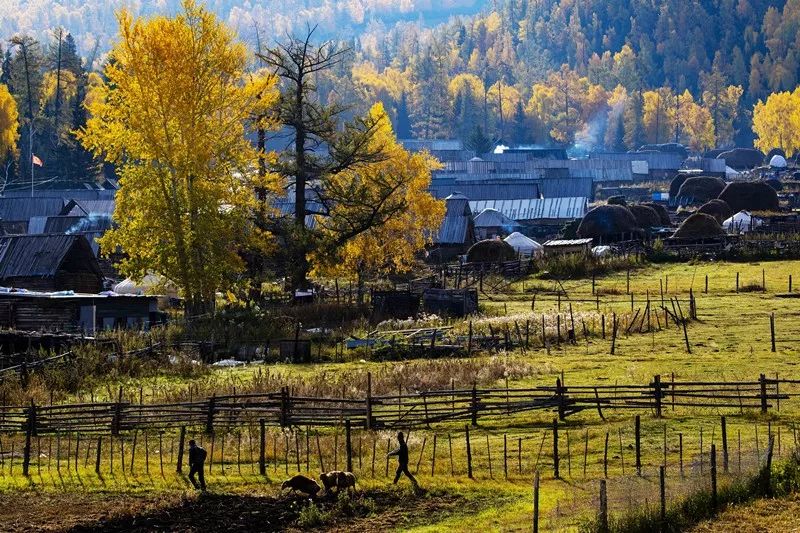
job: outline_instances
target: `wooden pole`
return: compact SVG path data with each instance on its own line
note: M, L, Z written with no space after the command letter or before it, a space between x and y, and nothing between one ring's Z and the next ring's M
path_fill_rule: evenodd
M603 460L604 474L604 478L608 478L608 451L609 437L609 433L607 430L605 437L604 451Z
M635 415L635 464L637 472L637 475L641 476L641 432L640 415Z
M716 446L713 442L711 445L710 458L711 480L712 501L711 503L712 509L717 509L717 480L716 457Z
M600 480L599 514L599 532L606 533L609 531L607 502L607 495L606 480Z
M259 475L266 475L266 434L265 419L261 418L259 421L260 436L259 447Z
M186 427L181 425L179 440L178 451L178 455L176 469L176 473L182 473L183 460L185 439L186 433ZM113 456L113 447L112 449L112 458Z
M352 472L353 470L352 452L351 431L351 423L348 418L345 422L346 453L346 468L348 472Z
M560 479L559 466L559 461L558 438L558 419L554 418L552 423L553 431L553 459L554 479Z
M721 417L721 431L722 435L723 457L723 470L726 475L729 471L729 467L728 446L727 433L726 418L723 414Z
M468 478L473 479L472 462L472 457L470 441L469 434L469 425L465 425L465 430L466 452L467 460Z
M660 504L660 519L661 531L666 531L666 490L665 483L665 466L659 466Z
M540 480L539 471L537 470L534 475L534 491L533 514L533 532L538 533L539 529L539 498Z
M770 324L771 346L771 352L776 352L775 326L775 316L773 311L770 315Z
M100 473L100 468L102 448L102 436L98 436L97 441L97 447L95 461L95 472L98 476Z

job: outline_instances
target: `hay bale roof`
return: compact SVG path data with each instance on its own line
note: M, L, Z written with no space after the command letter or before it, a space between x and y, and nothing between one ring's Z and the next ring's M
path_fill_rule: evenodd
M764 160L764 154L758 150L749 148L735 148L735 149L724 152L717 156L718 159L724 159L727 166L737 170L751 169L762 165Z
M617 205L602 205L592 209L585 215L580 224L577 232L580 237L586 238L590 237L592 238L617 235L625 233L637 231L639 229L637 225L636 220L630 210L625 207Z
M629 211L632 213L636 221L636 225L641 228L647 229L661 225L661 220L659 214L651 207L639 204L640 205L634 205L628 206Z
M671 181L669 191L669 195L670 199L676 198L681 187L688 177L689 176L683 175L678 175Z
M686 239L712 239L726 236L726 234L724 230L713 216L701 213L694 213L685 220L673 235L673 238Z
M716 219L721 224L725 220L732 216L733 212L730 206L724 200L716 199L712 199L699 208L697 212L710 215Z
M607 199L607 204L610 205L617 205L626 206L627 204L626 199L624 195L614 195L616 196L612 196Z
M654 209L659 216L660 220L660 224L663 226L667 226L671 225L671 221L670 217L669 212L663 205L653 202L648 202L646 203L640 204Z
M512 246L500 239L490 239L477 242L468 249L467 256L467 262L499 262L513 260L516 256L516 252Z
M780 208L776 191L765 182L734 182L727 185L723 191L719 194L719 198L727 202L734 213L744 210L751 211L776 211Z
M679 189L677 196L678 202L682 205L700 205L710 200L718 197L727 184L720 178L707 176L688 177L684 182Z

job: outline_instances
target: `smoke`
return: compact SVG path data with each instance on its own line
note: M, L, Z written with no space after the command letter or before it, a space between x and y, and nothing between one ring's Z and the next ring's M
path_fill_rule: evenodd
M625 105L624 101L616 101L609 109L605 109L600 111L591 117L586 123L580 131L576 133L575 140L572 150L579 152L590 152L607 145L605 138L606 132L610 124L614 124L618 121L624 110Z
M82 218L65 232L67 235L78 234L86 232L93 232L104 231L111 227L111 217L109 214L101 213L90 213L90 214Z

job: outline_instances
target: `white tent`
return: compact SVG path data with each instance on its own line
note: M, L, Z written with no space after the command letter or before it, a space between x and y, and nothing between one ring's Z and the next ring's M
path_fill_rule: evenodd
M770 167L775 168L786 168L787 164L786 159L782 156L778 154L772 156L770 160Z
M532 239L518 232L513 232L504 239L505 242L511 246L518 253L524 255L537 255L543 252L543 246Z
M725 230L729 232L734 232L745 233L750 231L754 228L763 224L762 220L756 217L754 217L747 211L742 210L731 217L723 221L722 225Z
M177 289L168 279L156 274L146 274L141 281L137 282L128 277L113 288L114 292L118 294L131 295L163 295L177 297L178 295Z

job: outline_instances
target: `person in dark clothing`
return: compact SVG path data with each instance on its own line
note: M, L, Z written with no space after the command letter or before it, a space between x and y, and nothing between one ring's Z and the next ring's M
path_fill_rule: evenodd
M188 455L190 471L188 477L193 486L205 492L206 488L204 477L204 464L207 454L205 450L196 444L195 440L189 440L189 451ZM195 475L197 475L198 481L195 480Z
M402 432L398 432L397 436L399 444L398 448L388 454L390 456L398 456L398 466L394 480L394 484L397 484L400 478L401 474L405 474L410 480L414 486L415 489L418 488L418 484L415 478L410 472L408 468L409 456L409 452L408 447Z

